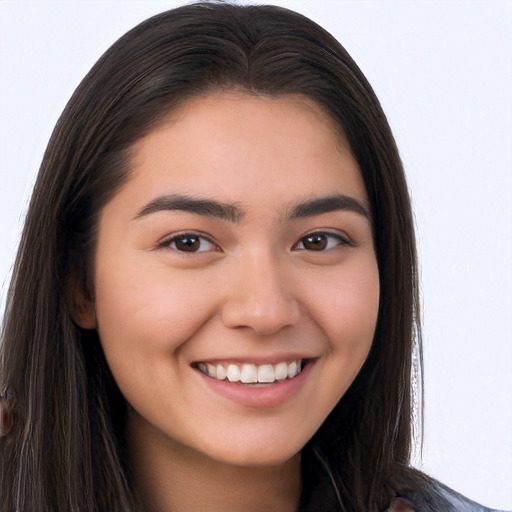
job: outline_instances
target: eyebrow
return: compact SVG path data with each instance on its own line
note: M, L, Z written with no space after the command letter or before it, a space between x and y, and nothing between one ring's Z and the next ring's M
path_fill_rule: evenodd
M244 213L240 206L236 204L181 194L172 194L157 197L142 208L133 219L138 219L162 211L184 211L203 216L215 218L233 223L240 223L244 217ZM303 201L285 212L285 220L291 220L318 215L335 211L352 211L369 220L370 216L366 207L358 200L349 196L340 194Z
M189 212L199 215L208 217L212 217L234 223L239 223L243 217L243 213L240 207L234 204L225 203L217 201L180 194L173 194L171 195L159 196L143 207L138 213L135 218L136 219L155 213L163 211L171 211L175 210Z
M352 197L340 194L306 201L295 206L286 217L290 220L300 218L318 215L335 211L350 211L358 214L369 220L370 216L368 209L358 200Z

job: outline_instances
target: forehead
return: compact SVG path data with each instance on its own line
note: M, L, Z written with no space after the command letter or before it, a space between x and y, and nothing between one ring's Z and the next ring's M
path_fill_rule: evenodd
M293 200L338 193L348 194L366 202L366 193L358 166L340 129L322 107L312 100L302 95L287 95L271 97L228 91L214 93L193 98L169 113L163 121L148 134L135 143L131 151L131 175L129 180L139 191L146 190L148 199L162 193L185 193L205 197L213 195L231 201L265 201L269 199Z
M248 137L255 136L255 140L263 134L258 133L259 123L266 124L267 132L277 131L278 125L287 119L297 126L290 135L295 135L299 141L306 136L311 139L311 135L304 132L304 124L294 122L301 117L315 132L320 125L324 128L322 135L328 132L341 151L350 153L350 148L342 128L333 118L325 107L308 96L301 94L284 94L273 96L255 94L234 90L220 90L192 97L173 109L153 128L149 134L141 138L133 145L131 155L137 159L147 139L157 132L174 127L181 129L188 127L192 128L198 137L203 133L208 131L208 127L216 131L221 121L234 121L247 123L244 132Z
M252 93L241 90L229 89L221 89L193 96L170 111L168 115L163 118L162 125L172 125L189 114L200 111L206 112L218 110L229 109L237 116L242 116L246 113L253 115L267 111L271 111L277 116L290 115L292 111L301 112L314 118L319 122L329 127L333 134L339 138L340 145L345 146L347 142L341 126L335 121L326 107L307 95L299 93L287 93L272 95L266 95L258 93Z

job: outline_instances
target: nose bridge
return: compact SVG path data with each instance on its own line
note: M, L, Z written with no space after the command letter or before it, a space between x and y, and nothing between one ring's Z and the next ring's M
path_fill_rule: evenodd
M225 325L232 328L243 327L250 328L258 334L263 335L272 334L287 326L296 324L300 316L300 305L293 288L292 276L287 272L283 258L269 250L257 250L239 257L230 276L229 289L222 311L222 318Z

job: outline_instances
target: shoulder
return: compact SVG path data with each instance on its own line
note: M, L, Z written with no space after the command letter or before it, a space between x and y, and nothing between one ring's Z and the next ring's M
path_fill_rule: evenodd
M477 503L463 496L459 493L438 482L434 482L432 487L428 491L424 490L417 493L411 492L407 496L414 508L408 509L417 512L439 512L438 505L443 502L443 509L447 512L501 512L494 509L491 509ZM390 506L389 512L396 512L409 510L406 508L399 508L401 505L400 503L396 509Z
M388 500L394 494L394 498L385 505L383 512L507 512L488 508L465 497L415 468L408 466L402 466L394 470L391 475L387 478L385 488L390 490ZM331 512L347 510L343 503L343 486L324 458L315 450L312 455L305 452L303 460L303 486L301 500L299 507L300 512Z
M477 503L465 497L453 490L447 487L442 484L438 483L439 491L443 496L450 504L453 508L453 512L500 512L496 510L488 508Z

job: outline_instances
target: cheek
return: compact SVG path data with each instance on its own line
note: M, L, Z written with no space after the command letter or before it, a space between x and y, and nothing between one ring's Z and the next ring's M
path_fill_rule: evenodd
M311 426L317 429L350 387L368 356L374 336L379 307L379 277L376 263L373 258L369 257L344 268L323 277L319 276L309 284L315 284L314 288L310 287L309 301L306 308L310 313L314 328L322 330L322 337L325 341L323 356L319 358L314 369L318 378L315 382L315 389L311 389L310 406L310 417L316 420ZM319 332L313 329L312 335Z
M206 319L211 315L214 308L209 296L205 294L200 275L196 279L176 271L172 273L160 266L146 266L133 262L128 269L121 266L104 266L97 269L96 278L96 311L99 334L107 358L118 357L126 360L129 352L135 360L142 354L147 355L174 352L199 329Z
M330 343L330 350L334 352L341 351L347 355L351 353L364 355L365 358L373 339L379 308L379 296L380 292L378 271L376 263L369 262L369 264L351 269L348 273L342 273L329 284L327 293L323 301L324 305L319 311L323 318L318 324L323 325Z

